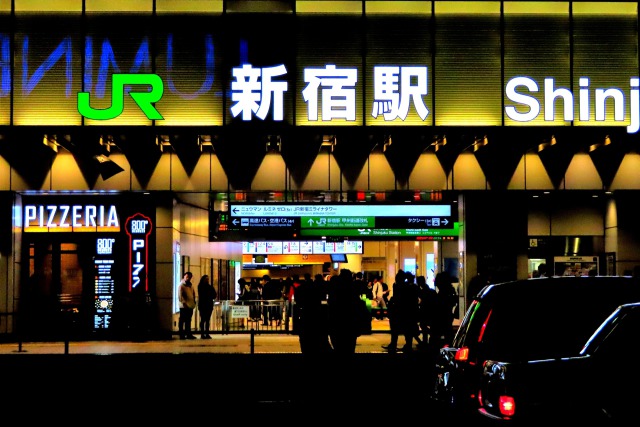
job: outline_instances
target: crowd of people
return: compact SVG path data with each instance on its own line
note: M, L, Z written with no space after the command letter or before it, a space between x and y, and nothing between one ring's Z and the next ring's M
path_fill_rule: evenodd
M453 324L458 303L458 295L453 285L453 278L446 272L440 272L435 276L434 287L429 286L424 276L415 277L412 273L401 270L396 274L393 286L388 286L378 274L366 281L362 272L354 272L343 268L339 273L326 277L318 273L313 279L309 273L301 277L295 274L286 279L272 279L265 274L260 281L239 279L241 291L237 300L283 299L291 302L287 306L292 311L288 314L293 320L293 330L299 337L302 353L311 355L332 353L345 355L354 353L358 336L371 332L372 318L382 319L384 315L389 318L391 337L389 344L383 347L390 352L401 350L405 352L417 349L436 348L452 341L454 331ZM272 313L267 310L259 313L260 305L254 305L252 315L256 320L263 319L264 325L281 321L283 312ZM404 339L404 346L398 349L398 339L401 335Z
M446 272L441 272L435 275L434 288L429 286L424 276L415 277L412 273L399 270L395 277L395 281L392 287L393 294L388 303L388 311L391 336L389 344L382 347L392 353L398 351L398 337L403 336L405 345L400 349L404 352L414 351L414 341L418 349L439 348L446 344L450 344L453 338L454 330L453 324L458 303L458 295L453 285L453 278Z
M237 296L237 301L287 301L289 304L250 304L250 318L265 325L280 325L285 319L292 318L293 332L298 335L302 354L323 355L330 353L344 356L354 354L359 335L371 333L371 322L374 317L380 319L384 316L389 317L390 343L382 347L391 352L401 351L408 352L417 349L438 348L452 341L454 331L453 324L458 303L458 295L453 285L453 278L446 272L440 272L435 276L434 287L429 286L424 276L415 276L410 272L399 270L392 285L388 286L378 274L366 281L362 272L353 272L348 269L341 269L339 273L326 277L318 273L313 278L307 273L301 277L295 274L286 279L273 279L265 274L260 280L239 278L238 282L240 291ZM210 328L209 322L217 294L207 275L203 275L196 288L191 282L193 275L186 271L179 286L180 315L179 320L179 334L181 339L196 339L190 327L195 307L201 312L199 326L201 338L208 340ZM398 339L401 335L404 339L403 348L398 348Z

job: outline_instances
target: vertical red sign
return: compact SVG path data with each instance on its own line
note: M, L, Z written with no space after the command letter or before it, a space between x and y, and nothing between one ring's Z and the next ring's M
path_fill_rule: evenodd
M140 286L144 286L144 291L148 292L148 257L149 253L148 244L148 238L152 229L152 222L148 217L140 213L137 213L127 219L125 225L126 232L129 237L129 249L130 253L129 260L129 293Z

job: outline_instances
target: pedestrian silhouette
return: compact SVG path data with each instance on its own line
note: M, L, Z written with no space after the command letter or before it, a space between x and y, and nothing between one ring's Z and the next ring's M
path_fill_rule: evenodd
M452 282L451 276L446 272L441 272L436 275L435 279L436 295L434 307L434 314L431 329L431 339L434 340L434 345L439 348L446 344L451 344L454 333L453 325L454 315L454 309L458 303L458 297Z
M422 338L421 342L419 345L422 350L426 349L426 346L430 343L431 327L433 319L435 300L437 296L436 290L428 286L425 276L417 276L416 281L418 287L419 305L419 317L418 315L419 326Z
M198 295L198 309L200 317L199 325L202 339L209 339L212 337L209 335L210 327L210 322L213 311L215 298L217 297L217 292L209 280L209 275L203 275L200 280L197 287Z
M317 274L314 281L301 280L294 290L294 297L297 315L296 322L296 330L298 334L301 351L303 355L312 357L328 355L332 349L330 344L327 324L328 320L327 314L326 295L326 291L324 287L324 280L322 274Z
M390 340L389 344L381 346L391 353L395 353L397 349L398 338L402 331L402 314L400 311L400 305L397 303L400 298L396 298L402 292L405 281L405 274L404 270L399 270L395 277L395 281L392 286L391 292L392 292L391 296L388 302L388 311L390 334Z
M362 307L365 303L360 298L360 293L361 289L354 283L352 272L348 269L342 269L338 275L331 277L329 285L328 310L328 319L329 333L331 344L337 357L349 357L355 354L357 339L360 334L359 324L360 320L359 316L362 316Z

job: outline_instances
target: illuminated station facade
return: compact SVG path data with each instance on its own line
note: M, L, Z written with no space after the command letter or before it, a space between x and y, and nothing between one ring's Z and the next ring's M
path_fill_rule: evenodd
M488 273L494 282L535 276L541 263L554 275L630 275L640 262L640 229L633 213L640 184L640 98L637 2L505 1L292 1L153 0L100 2L89 0L41 2L17 0L0 5L0 335L54 338L70 323L81 336L125 338L138 333L161 338L173 336L177 328L177 286L185 270L211 277L221 301L234 301L239 277L285 277L305 273L329 275L342 268L382 275L389 284L400 268L426 277L431 284L435 273L446 270L455 277L463 305L467 283L478 273Z

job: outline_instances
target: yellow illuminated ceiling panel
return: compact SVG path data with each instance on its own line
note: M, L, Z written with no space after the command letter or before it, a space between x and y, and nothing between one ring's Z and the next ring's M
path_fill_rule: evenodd
M419 15L430 15L431 13L432 1L390 1L386 0L382 1L376 0L369 0L365 2L365 11L366 15L383 14Z
M306 0L296 1L296 13L303 14L308 14L321 13L325 14L329 13L334 14L362 14L362 2L358 0L328 1Z
M435 42L437 48L432 76L435 81L435 126L502 125L501 99L502 95L501 66L500 14L500 2L435 2L436 19Z
M82 12L82 0L49 0L45 1L39 0L15 0L15 13L26 12L46 13L55 12ZM10 8L11 1L7 1L9 9Z
M133 12L147 12L151 13L153 10L153 0L85 0L86 4L86 13L97 12L118 12L122 13Z
M223 11L223 0L156 0L156 11L158 14L185 13L202 13L221 14Z

